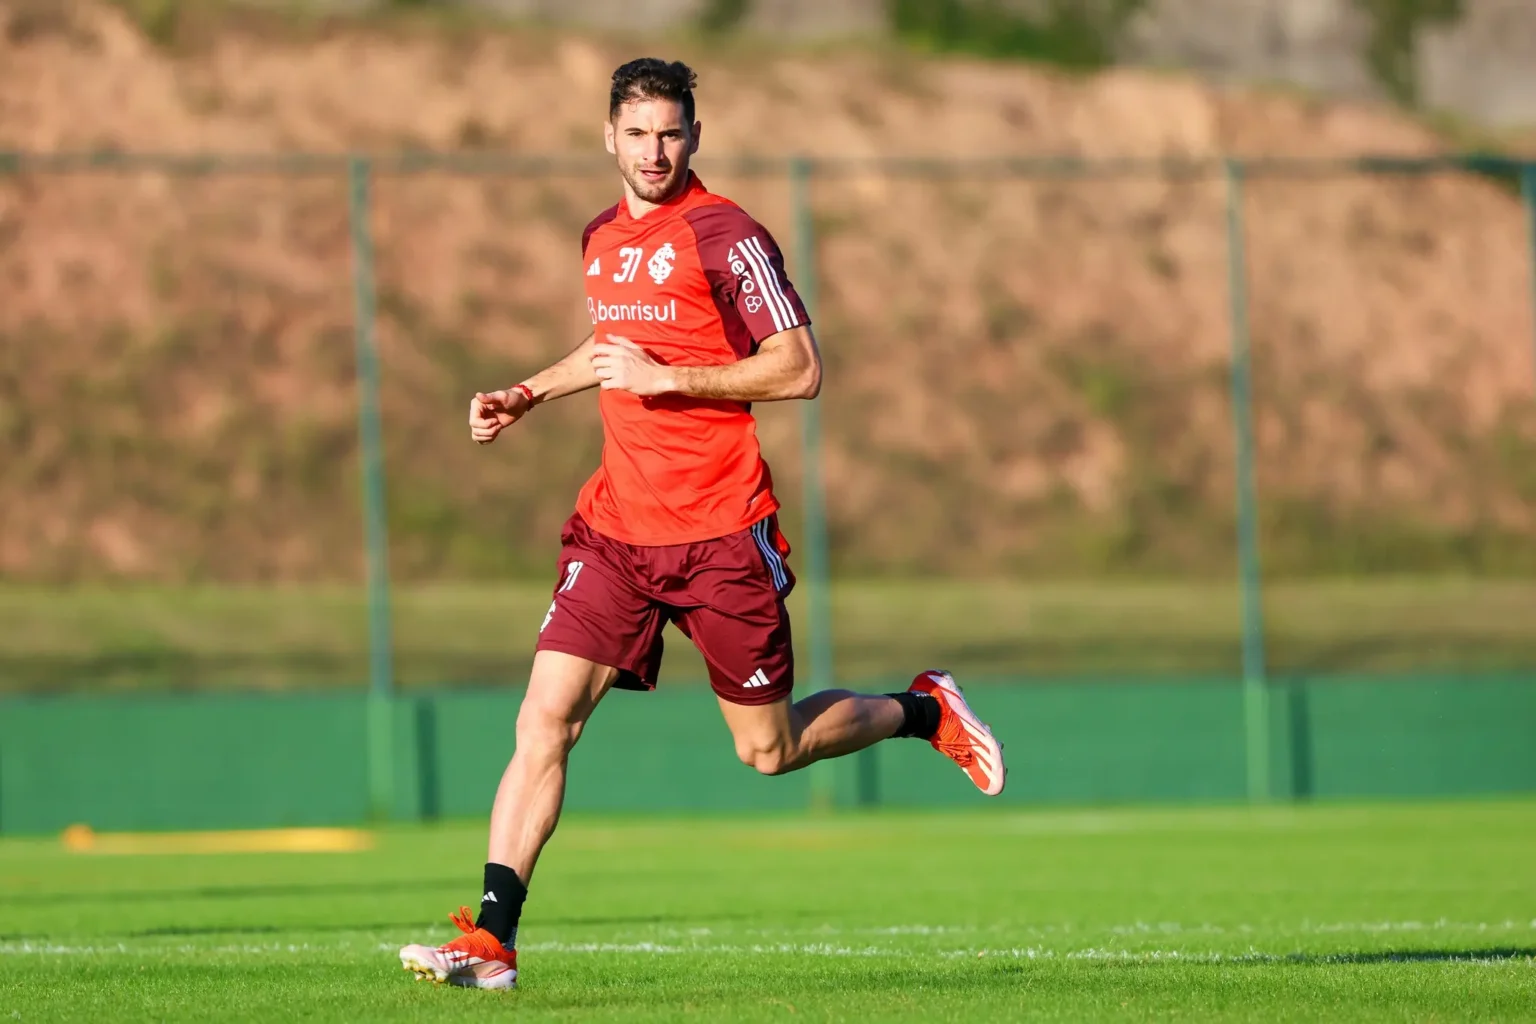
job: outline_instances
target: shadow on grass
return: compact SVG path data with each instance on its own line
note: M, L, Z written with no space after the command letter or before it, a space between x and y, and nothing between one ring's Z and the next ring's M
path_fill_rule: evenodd
M439 923L435 920L425 920L419 919L382 922L364 922L352 921L306 924L223 926L169 926L138 930L122 933L127 938L185 937L323 933L368 932L433 929ZM653 915L540 919L537 923L538 927L572 926L609 927L662 925L679 922L746 920L752 915ZM45 936L14 936L15 939L31 938L36 939Z
M1497 947L1488 949L1456 950L1419 950L1318 954L1297 953L1271 959L1266 962L1328 965L1351 964L1365 964L1514 961L1536 958L1536 947Z
M366 651L195 652L169 648L72 654L0 654L0 692L54 694L73 692L197 691L241 688L292 689L359 688L367 679ZM939 662L959 673L1005 674L1026 677L1119 674L1132 678L1150 673L1237 674L1240 668L1239 636L1162 637L1101 634L1057 638L1031 635L922 645L924 663ZM1521 670L1536 665L1536 638L1417 634L1406 632L1355 636L1340 640L1273 637L1272 668L1282 673L1429 671L1439 667L1467 671ZM500 650L482 653L418 648L397 652L396 673L403 687L504 685L523 681L528 664ZM858 676L912 660L917 653L896 639L884 646L848 638L839 643L838 658Z
M435 928L440 921L418 919L383 921L352 921L275 925L250 924L244 925L170 926L142 929L110 934L105 938L190 938L216 936L259 936L322 933L425 931ZM681 922L748 920L753 914L704 915L697 914L679 915L654 914L610 917L580 917L541 919L536 923L541 927L573 926L590 927L650 926ZM0 933L0 942L50 941L57 938L47 933Z
M17 655L0 652L0 690L14 694L193 692L227 689L356 689L366 685L369 676L366 650L349 653L296 650L267 653L233 652L204 653L165 649L161 650L108 652L85 655ZM525 681L532 651L522 660L498 651L481 655L465 655L460 652L414 651L397 654L396 671L401 685L500 685Z
M147 902L171 902L219 899L269 898L291 896L332 895L343 893L367 894L396 893L407 891L428 891L463 888L463 879L456 877L437 880L423 880L371 883L327 883L205 887L170 890L140 890L88 892L29 893L0 896L0 906L19 906L85 902L109 904Z
M1240 967L1373 965L1425 963L1491 963L1536 960L1536 947L1495 947L1480 949L1443 949L1324 953L1297 952L1288 954L1253 953L1243 954L1141 954L1131 951L1109 956L1081 957L1088 960L1101 960L1108 966L1129 968L1206 966L1211 967ZM1031 970L1034 960L1006 964L1002 969L1008 972L1026 972ZM1064 959L1072 960L1077 958L1068 953Z
M404 892L437 892L464 889L462 878L360 883L326 883L203 887L191 889L16 894L0 897L0 907L89 903L112 904L152 902L159 903L228 899L264 899L286 897L398 894ZM310 932L339 932L431 927L441 922L434 918L378 923L348 921L299 925L171 926L121 933L132 938L229 934L266 934L297 931ZM704 914L692 912L680 915L654 914L623 916L572 916L537 919L540 926L596 927L664 924L678 922L750 920L754 915L743 913ZM46 934L0 935L0 942L47 938Z

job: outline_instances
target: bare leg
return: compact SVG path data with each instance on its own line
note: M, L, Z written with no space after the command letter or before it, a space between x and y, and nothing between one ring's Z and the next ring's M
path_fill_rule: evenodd
M819 760L850 754L894 735L904 722L903 708L890 696L857 694L847 690L829 690L810 695L792 706L787 699L769 705L747 706L720 701L721 710L733 735L740 759L763 774L776 775L796 770Z
M560 814L565 788L568 757L593 709L618 676L617 670L570 655L549 650L536 653L528 689L518 714L515 752L499 784L491 817L488 860L512 868L527 885L540 853L554 832Z

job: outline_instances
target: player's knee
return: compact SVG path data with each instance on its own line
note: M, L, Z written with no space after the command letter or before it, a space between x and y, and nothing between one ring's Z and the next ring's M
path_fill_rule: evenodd
M744 744L737 744L738 756L744 764L763 775L772 776L783 774L793 769L793 754L787 747L775 744L764 746Z
M516 729L517 749L534 756L562 758L574 747L582 730L582 723L549 709L525 704L519 713Z

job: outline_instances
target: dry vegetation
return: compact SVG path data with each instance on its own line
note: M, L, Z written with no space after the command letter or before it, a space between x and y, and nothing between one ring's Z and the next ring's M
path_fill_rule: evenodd
M843 566L883 571L1225 571L1230 564L1232 483L1224 194L1220 181L924 182L869 175L816 187L832 528ZM331 579L359 571L350 245L345 178L207 175L188 179L141 171L0 177L0 568L9 578ZM1528 241L1518 198L1501 183L1474 175L1255 182L1247 202L1261 474L1269 565L1277 570L1507 568L1536 563L1536 392ZM0 149L247 152L466 149L519 153L594 152L608 71L631 52L614 44L535 34L239 19L207 24L166 46L115 7L65 0L0 0ZM592 407L580 400L540 411L526 438L481 451L465 439L461 412L471 391L508 382L558 354L584 331L576 233L615 192L604 176L385 177L375 204L395 572L415 579L546 571L557 525L598 452ZM1086 79L982 62L904 60L884 54L728 56L684 53L700 66L708 154L1145 156L1431 154L1441 145L1430 131L1387 110L1209 88L1187 79L1118 70ZM789 240L790 216L784 182L706 177ZM763 410L763 436L791 500L798 486L794 409Z

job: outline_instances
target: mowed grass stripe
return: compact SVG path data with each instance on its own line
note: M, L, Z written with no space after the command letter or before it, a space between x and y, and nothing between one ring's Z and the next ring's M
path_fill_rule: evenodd
M841 679L900 678L939 663L968 676L1042 677L1107 673L1130 677L1171 673L1236 674L1240 667L1239 602L1231 582L1100 582L898 580L836 583L832 597L838 673ZM361 587L0 587L0 690L357 686L367 677L367 605ZM1529 610L1536 605L1536 581L1441 578L1277 582L1265 590L1270 656L1275 672L1495 672L1536 668L1536 633L1529 628ZM533 640L549 602L550 583L538 582L486 585L403 586L394 591L395 658L399 679L406 686L519 683L526 676ZM687 640L675 635L667 650L668 683L704 680L703 664ZM796 621L803 624L803 587L791 598Z
M448 910L474 898L484 846L480 822L381 831L375 849L358 853L112 857L62 856L57 840L0 841L0 1018L63 1020L460 1020L465 1014L525 1020L1097 1020L1176 1016L1188 1019L1527 1020L1536 1001L1536 801L1448 804L872 815L817 819L567 820L537 872L523 928L523 988L506 996L413 984L394 960L398 943L449 938Z

